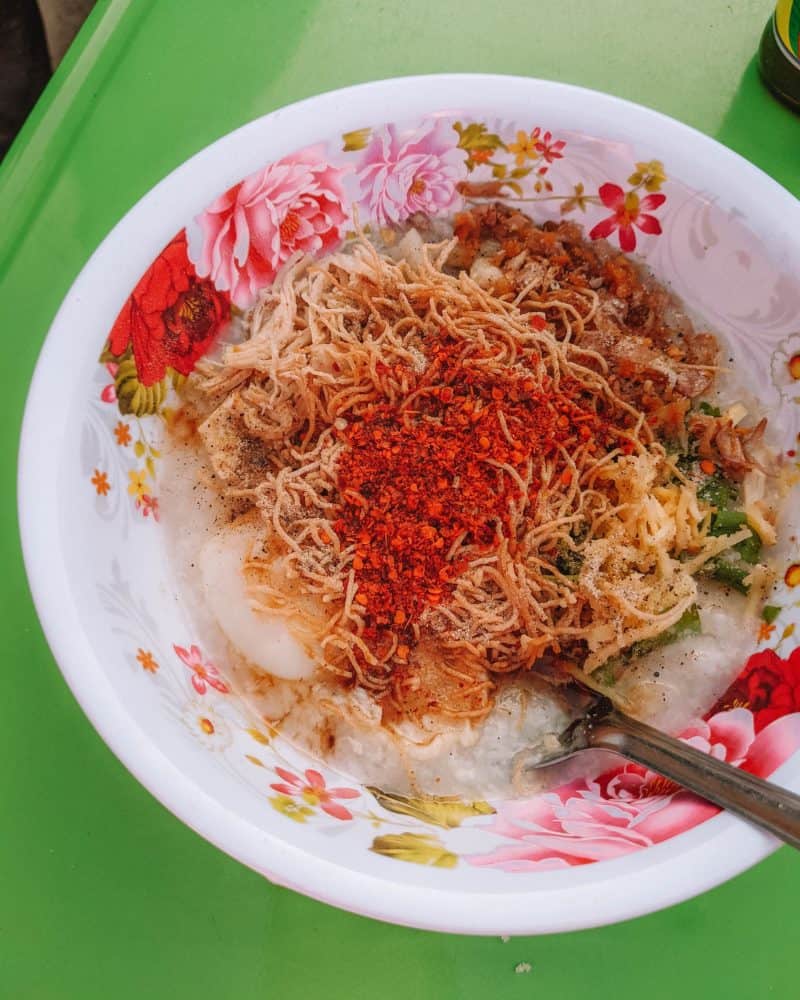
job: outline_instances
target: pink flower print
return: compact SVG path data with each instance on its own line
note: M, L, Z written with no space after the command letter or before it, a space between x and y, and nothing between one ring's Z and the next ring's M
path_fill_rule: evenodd
M253 174L230 189L207 208L197 219L203 233L203 243L195 269L200 277L211 277L217 289L227 291L236 305L246 308L253 302L259 290L270 284L285 261L298 251L315 256L332 251L341 241L341 227L346 218L340 171L320 158L319 150L309 149L276 162Z
M354 789L343 787L327 788L324 777L317 770L307 769L304 773L304 779L280 767L276 767L275 771L284 783L273 783L270 787L283 795L300 798L308 805L312 807L319 805L322 810L332 817L341 820L351 820L354 814L334 800L341 799L351 799L359 797L360 793Z
M532 137L535 141L535 150L544 159L546 163L551 164L558 159L563 158L563 150L566 144L564 140L558 140L554 141L551 132L547 131L542 135L539 126L532 131Z
M593 779L579 779L530 800L511 800L500 804L489 830L506 841L487 854L470 856L470 864L512 871L529 871L567 867L622 856L638 849L658 843L695 826L717 813L719 809L636 764L627 764ZM695 747L765 778L800 746L800 713L789 714L775 721L756 734L751 710L736 708L715 715L688 728L681 737Z
M744 762L755 738L754 714L748 709L736 708L713 715L708 721L700 720L688 727L681 735L681 739L693 747L718 759L739 766Z
M618 185L607 183L600 187L598 193L602 203L615 213L602 220L592 228L589 234L592 239L608 238L612 233L619 231L619 241L621 249L626 252L632 252L636 246L636 237L634 227L647 234L654 235L661 234L662 230L659 220L654 216L646 213L659 207L665 202L666 198L664 194L650 194L641 199L633 190L626 193Z
M204 695L209 686L224 694L229 693L229 687L223 680L218 670L212 663L204 661L200 648L194 644L187 649L177 645L173 645L173 649L181 660L192 673L191 682L198 695Z
M357 165L357 179L360 186L359 205L366 211L368 218L383 226L390 226L403 221L418 211L433 217L449 209L457 199L456 185L462 173L461 155L451 137L448 125L443 121L437 121L407 140L394 125L389 125L375 134Z
M113 362L108 362L104 366L111 377L112 381L103 388L100 395L102 401L108 403L114 403L117 399L115 385L115 381L119 365Z
M137 509L141 510L143 516L148 517L151 513L155 522L160 521L159 504L158 499L147 494L143 494L136 502Z

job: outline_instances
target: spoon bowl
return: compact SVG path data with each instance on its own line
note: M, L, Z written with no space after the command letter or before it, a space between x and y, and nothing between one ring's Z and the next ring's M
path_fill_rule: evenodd
M525 771L534 771L560 763L586 750L609 750L650 769L690 791L770 833L800 850L800 796L705 753L622 712L608 698L580 685L574 685L584 696L584 710L564 731L536 748L537 756L526 761Z

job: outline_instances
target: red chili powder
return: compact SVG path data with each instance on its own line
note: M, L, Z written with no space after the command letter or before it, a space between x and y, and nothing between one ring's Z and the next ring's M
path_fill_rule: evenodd
M501 378L485 370L488 353L466 348L463 341L443 337L429 355L430 364L403 406L378 403L340 433L347 446L337 465L340 508L334 526L344 545L356 545L353 567L358 588L355 599L365 619L364 640L379 654L400 633L396 658L402 662L409 656L409 640L400 634L429 606L446 602L465 564L450 554L458 540L490 551L500 544L499 525L512 546L511 504L523 507L534 502L542 484L534 478L524 496L519 479L497 465L511 466L524 481L529 458L537 471L545 457L553 460L563 487L569 486L571 471L557 451L562 445L569 453L585 442L591 452L607 444L608 430L599 416L582 401L580 384L562 379L557 392L546 377L542 388L516 366Z

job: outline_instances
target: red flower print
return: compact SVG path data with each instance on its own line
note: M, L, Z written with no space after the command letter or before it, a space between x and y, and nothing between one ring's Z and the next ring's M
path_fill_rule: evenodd
M136 501L136 505L137 509L141 510L143 516L147 517L151 514L156 522L160 521L159 504L158 499L147 494L142 494L141 498Z
M551 131L546 131L542 136L539 126L532 132L532 137L535 141L535 149L539 154L548 164L552 164L556 159L563 158L562 150L564 149L566 144L564 140L553 141Z
M106 385L101 392L100 397L103 402L110 403L115 403L117 398L115 384L116 377L119 366L117 363L110 362L105 364L105 367L112 379L111 383Z
M665 202L666 198L664 194L650 194L642 199L633 191L626 193L618 185L607 183L600 187L598 193L602 203L614 213L599 222L589 233L591 239L607 238L614 232L619 231L619 241L621 249L626 252L632 252L636 246L636 237L634 227L647 234L654 235L661 234L662 230L659 220L654 216L646 213L659 207Z
M147 387L162 381L168 368L184 375L190 374L199 358L205 354L223 324L230 317L230 300L228 294L217 290L212 281L198 278L187 254L186 232L182 230L167 246L142 277L117 317L109 337L109 350L119 358L131 344L139 381Z
M762 650L752 655L738 677L712 710L712 714L734 706L744 706L750 708L754 716L755 731L759 732L776 719L789 714L800 711L800 646L786 659L781 658L772 649Z
M280 767L276 767L275 771L284 783L273 783L270 787L281 794L292 797L299 797L308 805L313 807L319 805L322 810L329 815L340 820L350 820L354 817L351 812L334 800L358 798L360 794L357 790L343 787L327 788L324 777L317 770L307 769L304 773L304 779Z
M211 662L205 663L200 649L197 645L190 646L188 650L177 645L173 645L173 649L188 669L192 671L191 683L199 695L205 695L208 685L225 695L230 689L224 681L216 667Z

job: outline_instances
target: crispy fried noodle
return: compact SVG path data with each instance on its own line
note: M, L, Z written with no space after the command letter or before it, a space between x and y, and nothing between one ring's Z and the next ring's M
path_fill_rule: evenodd
M650 641L678 623L697 601L697 575L713 560L752 536L746 523L727 533L710 531L715 506L698 496L698 481L680 468L669 430L685 446L685 417L691 402L713 383L715 359L706 335L659 326L641 275L621 256L592 250L570 226L527 227L526 237L509 246L508 231L515 215L483 207L456 221L456 237L427 243L415 232L385 235L381 245L363 236L319 262L293 259L247 318L246 335L191 379L201 436L220 485L259 529L244 569L253 606L287 619L318 665L348 685L364 688L396 717L418 718L431 711L462 719L480 719L489 711L500 673L559 665L588 677L634 644ZM623 281L645 290L645 312L636 318ZM479 227L495 224L487 249Z

